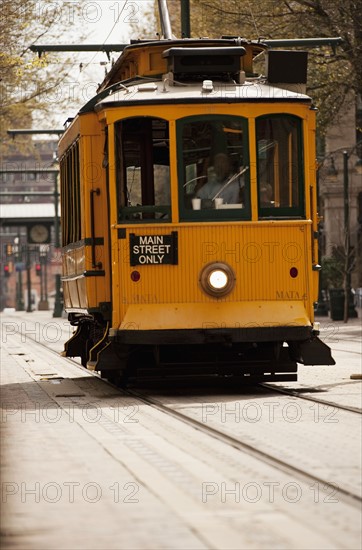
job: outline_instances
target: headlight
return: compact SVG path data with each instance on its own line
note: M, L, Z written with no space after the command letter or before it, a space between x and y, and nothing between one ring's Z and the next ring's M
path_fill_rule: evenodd
M213 270L209 275L208 280L209 278L209 283L212 288L216 290L222 290L226 287L228 282L228 278L227 273L221 270Z
M201 272L200 277L200 283L203 290L208 294L215 297L222 297L230 293L234 287L235 283L235 276L231 267L224 263L215 263L213 262L205 266Z

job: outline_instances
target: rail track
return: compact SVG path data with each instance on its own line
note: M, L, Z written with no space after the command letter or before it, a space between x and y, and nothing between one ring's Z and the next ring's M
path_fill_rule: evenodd
M188 416L164 404L158 400L150 397L143 393L132 390L121 390L128 394L155 408L171 416L220 441L254 457L283 472L291 475L307 484L316 483L320 486L327 496L331 498L340 498L355 506L360 507L362 500L360 496L350 491L336 485L318 476L313 475L303 470L298 467L280 459L224 432L207 425Z
M319 404L323 406L336 408L347 411L353 413L362 414L362 410L356 407L352 407L339 404L332 401L319 399L313 396L309 396L301 395L301 392L309 392L316 391L312 388L304 388L296 389L292 390L277 386L275 386L271 383L260 383L259 386L277 393L288 395L292 397L309 401Z
M284 472L309 485L316 484L328 499L340 499L355 507L361 505L361 497L349 489L330 482L322 477L311 473L288 461L283 460L245 441L240 437L235 437L220 429L206 424L182 412L164 404L160 400L148 395L146 391L140 391L136 389L130 389L118 388L121 394L132 397L176 419L213 438L245 453L280 471ZM301 396L296 390L288 390L267 384L260 384L265 389L293 397L315 402L337 408L352 414L361 413L357 408L341 406L335 403L321 400L308 396ZM59 353L43 343L38 341L27 334L27 338L31 340L33 345L42 347L59 358ZM73 359L63 358L64 361L84 373L83 367ZM89 373L104 383L115 386L95 373Z

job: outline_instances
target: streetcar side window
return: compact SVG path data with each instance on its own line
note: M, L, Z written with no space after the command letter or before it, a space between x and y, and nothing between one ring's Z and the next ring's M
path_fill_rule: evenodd
M62 246L79 241L81 238L81 225L80 188L81 184L80 177L79 142L79 140L70 146L60 160L61 197L61 206L63 219L62 228Z
M271 115L260 117L256 120L257 157L258 197L259 218L290 217L302 217L304 213L303 170L303 157L301 121L298 117L287 115Z
M180 208L180 219L187 220L209 220L250 219L249 155L248 151L247 120L241 117L224 115L201 115L182 119L177 122L179 200Z
M159 118L143 117L135 117L119 121L115 126L116 171L118 198L118 222L123 223L133 223L159 221L171 221L170 194L169 139L168 121Z

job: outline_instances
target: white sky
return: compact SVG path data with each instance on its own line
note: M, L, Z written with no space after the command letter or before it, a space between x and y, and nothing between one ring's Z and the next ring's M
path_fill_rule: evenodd
M131 22L137 23L142 21L143 13L145 9L153 4L152 0L83 0L83 5L80 16L83 29L87 29L89 32L85 43L90 43L95 41L101 43L108 43L129 42L131 31Z
M38 0L37 9L41 11L48 9L56 10L57 18L57 26L65 30L60 39L55 41L46 35L36 43L41 44L129 44L131 38L143 38L133 34L131 23L137 24L144 29L148 27L144 12L152 10L154 0L80 0L56 0L49 2ZM53 114L61 127L68 116L74 116L79 108L95 95L97 87L103 80L105 73L105 69L109 70L112 66L105 53L87 52L75 53L51 53L52 63L50 67L56 70L57 64L66 58L70 58L68 76L60 88L47 98L54 104ZM64 102L59 110L59 100L65 100L65 104L69 106L64 115ZM120 52L114 52L109 55L115 60L119 57ZM75 13L74 6L80 4L80 13Z

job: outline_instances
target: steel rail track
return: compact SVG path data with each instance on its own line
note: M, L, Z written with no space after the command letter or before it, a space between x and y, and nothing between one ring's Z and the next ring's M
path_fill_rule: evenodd
M334 347L332 351L334 352L337 351L345 353L355 354L357 355L361 355L361 353L357 351L351 350L346 350ZM350 339L352 340L348 340L346 341L350 341L354 342L354 340Z
M310 484L311 482L319 483L323 491L327 492L331 492L335 491L335 495L338 496L346 502L356 507L361 507L362 498L348 490L342 488L322 478L309 473L251 445L205 424L167 406L155 399L133 390L123 390L126 394L130 395L155 408L171 416L216 439L250 455L259 460L285 473L293 475L302 481Z
M362 414L362 410L356 407L350 407L346 405L341 405L336 403L332 401L323 400L310 396L301 395L298 390L287 389L277 386L273 386L272 383L264 382L266 383L259 383L258 385L266 389L274 391L282 394L317 403L322 405L340 409L348 411L353 413Z
M312 482L319 483L324 492L335 493L335 495L354 507L360 507L362 501L361 497L320 477L316 476L278 458L236 438L209 426L167 406L157 400L137 391L118 387L117 389L122 393L136 398L148 405L191 426L195 429L200 431L259 460L285 473L293 475L308 484ZM38 341L34 338L29 338L29 334L26 336L35 344L45 348L54 355L59 356L59 352ZM88 373L102 381L106 384L116 388L116 386L93 371L87 371ZM75 361L69 358L63 358L69 363L81 371L85 368ZM331 405L345 409L350 412L357 412L351 409L333 404ZM272 386L266 385L267 389L276 389ZM303 396L304 400L309 398ZM323 405L327 402L321 402Z

